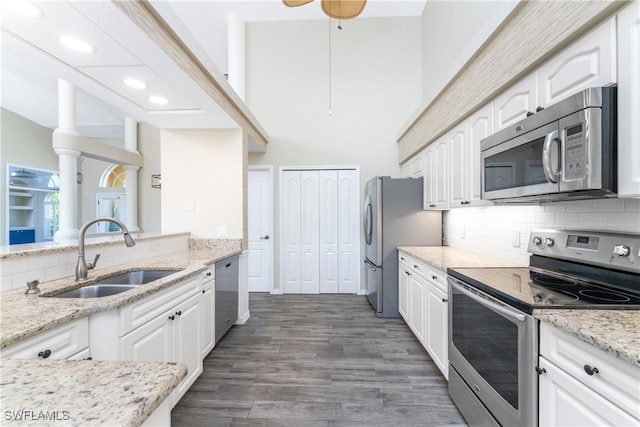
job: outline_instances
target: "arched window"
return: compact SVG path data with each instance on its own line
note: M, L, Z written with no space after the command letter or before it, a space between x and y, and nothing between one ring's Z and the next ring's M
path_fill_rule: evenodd
M44 222L43 235L43 240L52 240L56 231L59 229L59 192L53 192L47 194L44 199L43 205L44 209L43 222Z
M114 188L121 187L126 187L126 181L125 170L121 165L117 164L113 164L106 169L101 178L100 183L100 187Z

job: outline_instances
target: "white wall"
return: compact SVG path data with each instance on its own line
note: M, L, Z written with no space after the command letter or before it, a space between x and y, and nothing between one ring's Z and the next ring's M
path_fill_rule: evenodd
M242 134L240 129L228 129L226 130L161 130L161 171L162 177L161 226L163 232L182 231L190 231L193 238L219 238L218 227L228 227L228 238L243 238L242 189Z
M138 212L139 226L142 231L161 231L161 201L162 189L151 188L151 174L161 174L161 134L160 129L145 123L138 123L138 150L143 156L143 165L138 172Z
M249 164L272 164L276 172L280 166L339 165L359 165L361 185L375 175L400 176L396 138L397 132L421 100L421 33L419 17L377 19L361 18L342 22L342 30L337 29L337 21L316 21L247 23L247 104L270 136L266 154L249 154ZM279 187L276 173L274 185L274 234L278 236ZM279 282L278 239L275 244L276 287ZM331 58L328 52L331 36Z

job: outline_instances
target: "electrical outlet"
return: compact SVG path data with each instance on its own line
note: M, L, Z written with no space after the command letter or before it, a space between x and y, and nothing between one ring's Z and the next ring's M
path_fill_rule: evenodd
M518 231L513 231L512 234L512 246L518 248L520 247L520 232Z

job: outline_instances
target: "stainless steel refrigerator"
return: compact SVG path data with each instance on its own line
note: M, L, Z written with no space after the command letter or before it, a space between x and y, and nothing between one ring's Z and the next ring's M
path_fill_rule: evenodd
M379 317L399 317L398 278L398 269L397 246L442 246L442 220L440 211L423 211L423 179L382 177L378 176L367 182L365 192L364 221L364 233L366 245L365 258L367 293L369 301Z

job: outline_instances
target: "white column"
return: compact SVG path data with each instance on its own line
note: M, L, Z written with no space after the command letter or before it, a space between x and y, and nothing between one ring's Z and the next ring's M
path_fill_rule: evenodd
M229 14L228 19L228 82L242 100L245 101L246 62L246 22L237 14Z
M123 165L125 172L126 185L125 192L125 224L130 232L140 231L138 224L138 173L139 167L132 165ZM132 117L125 117L125 133L124 146L125 150L138 153L137 148L137 123Z
M55 241L74 239L78 237L77 185L77 162L81 152L68 149L56 149L55 151L59 158L59 174L60 178L59 199L59 228L54 237ZM76 120L75 87L70 83L62 79L58 79L58 117L59 123L58 128L54 130L54 134L74 136L79 134L76 129Z

